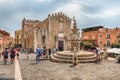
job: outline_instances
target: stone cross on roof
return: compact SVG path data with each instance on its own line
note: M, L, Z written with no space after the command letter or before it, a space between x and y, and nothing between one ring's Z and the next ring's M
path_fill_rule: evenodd
M73 16L73 20L75 24L76 23L75 16Z
M73 28L77 28L77 24L75 18L75 16L73 16Z

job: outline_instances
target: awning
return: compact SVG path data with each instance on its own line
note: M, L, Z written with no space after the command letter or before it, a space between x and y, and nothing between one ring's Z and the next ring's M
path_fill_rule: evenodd
M109 53L113 53L120 54L120 49L118 48L113 48L109 49L105 52Z

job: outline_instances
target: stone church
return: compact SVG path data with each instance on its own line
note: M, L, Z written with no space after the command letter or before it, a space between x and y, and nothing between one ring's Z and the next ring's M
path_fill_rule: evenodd
M69 40L71 35L71 25L72 21L71 20L68 16L61 12L60 13L50 14L48 16L45 20L41 21L37 20L29 20L24 18L22 22L22 46L25 50L25 48L30 48L35 51L37 49L35 48L42 47L46 47L48 49L53 49L54 47L58 48L59 52L60 51L70 50L71 49L71 45Z

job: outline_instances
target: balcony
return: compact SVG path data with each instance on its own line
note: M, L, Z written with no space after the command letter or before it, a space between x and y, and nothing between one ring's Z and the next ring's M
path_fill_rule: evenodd
M106 37L106 39L110 39L110 37Z

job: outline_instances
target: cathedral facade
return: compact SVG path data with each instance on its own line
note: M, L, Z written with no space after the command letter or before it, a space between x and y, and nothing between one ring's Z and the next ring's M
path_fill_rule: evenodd
M42 21L36 20L28 20L24 18L22 22L22 46L24 49L29 48L30 48L35 51L37 49L35 48L42 47L40 48L46 47L48 49L58 48L59 52L60 51L70 50L71 49L71 45L69 39L71 35L71 19L66 15L61 12L61 13L50 14L47 16L49 17Z

